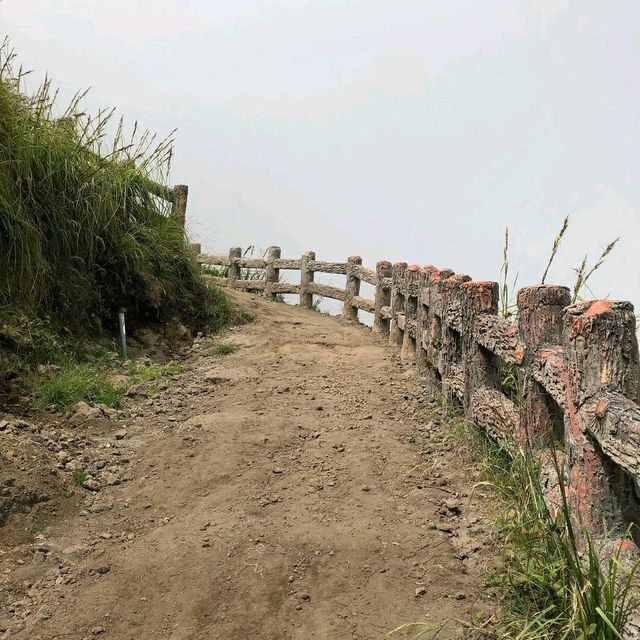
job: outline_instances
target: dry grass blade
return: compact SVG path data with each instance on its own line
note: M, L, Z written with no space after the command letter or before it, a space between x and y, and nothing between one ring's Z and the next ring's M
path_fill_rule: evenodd
M620 240L620 238L618 237L607 245L607 246L603 251L599 258L595 264L585 277L585 283L595 271L602 266L606 258L612 251Z
M503 254L503 260L500 272L501 273L500 294L500 312L502 317L509 318L513 316L515 312L515 305L511 303L510 292L514 290L518 281L519 273L517 273L510 288L508 279L509 277L509 230L506 226L505 231Z
M509 317L509 297L508 278L509 262L508 258L509 246L509 228L506 226L505 231L503 253L503 263L501 269L501 289L500 293L501 301L501 311L502 317Z
M572 302L575 303L582 297L582 292L587 286L588 281L591 277L604 263L607 257L613 250L621 238L618 237L607 245L591 269L587 270L587 256L585 256L579 268L575 269L577 275L573 290L573 295Z
M569 216L566 216L563 222L562 228L554 240L551 254L542 278L541 284L545 284L546 279L550 268L557 253L560 246L562 240L568 228L569 220Z

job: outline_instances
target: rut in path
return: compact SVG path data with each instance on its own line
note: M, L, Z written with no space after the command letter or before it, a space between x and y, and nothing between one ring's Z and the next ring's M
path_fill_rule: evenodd
M437 638L460 635L459 619L470 619L478 607L489 556L489 528L482 516L479 492L472 492L472 481L447 436L448 425L410 367L401 365L394 350L359 326L347 326L327 316L238 294L239 301L256 311L256 321L228 337L243 346L236 354L222 357L197 353L187 359L188 369L164 395L132 405L126 442L134 465L133 480L90 496L88 508L49 532L47 562L31 570L44 572L63 562L74 579L43 591L35 600L26 628L11 637L26 639L105 637L111 639L297 639L384 638L385 632L407 621L449 621Z

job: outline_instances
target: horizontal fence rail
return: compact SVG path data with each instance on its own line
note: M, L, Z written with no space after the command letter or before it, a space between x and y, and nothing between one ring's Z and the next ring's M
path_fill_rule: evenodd
M373 314L373 330L378 333L388 332L392 313L390 304L392 281L392 270L391 263L384 261L378 263L375 271L364 268L360 257L351 257L345 262L317 261L314 252L307 252L299 259L282 259L280 247L270 247L263 258L244 257L240 248L232 248L227 255L201 254L198 247L198 260L203 266L204 272L214 283L245 291L261 293L272 301L278 294L294 294L300 296L300 307L313 308L313 295L343 301L343 317L356 321L359 310ZM346 287L342 288L315 282L314 273L346 275ZM280 270L300 271L300 284L293 284L280 282ZM375 300L360 296L360 282L365 282L375 287ZM251 279L242 278L242 270L254 270ZM227 270L224 276L218 275L221 268Z
M472 280L469 276L430 266L379 261L374 271L363 267L360 257L349 257L345 263L316 261L315 253L307 252L299 259L282 259L280 248L271 246L262 259L246 258L238 247L230 250L228 256L198 255L206 274L211 267L220 269L209 276L217 284L260 293L272 301L281 293L300 295L300 307L312 308L314 295L343 301L342 317L356 322L359 310L373 314L373 332L388 336L389 343L399 347L402 359L414 362L419 372L460 403L473 423L503 447L530 446L543 461L558 457L565 470L568 500L585 527L598 534L640 522L640 363L633 306L628 302L601 300L572 304L568 287L543 285L522 288L518 293L516 319L512 321L498 316L499 288L497 282ZM344 289L314 282L315 272L347 276ZM280 283L280 270L300 271L300 284ZM374 300L360 296L361 281L376 287ZM557 480L548 487L550 503L558 494ZM251 274L259 279L241 278L243 269L262 270Z

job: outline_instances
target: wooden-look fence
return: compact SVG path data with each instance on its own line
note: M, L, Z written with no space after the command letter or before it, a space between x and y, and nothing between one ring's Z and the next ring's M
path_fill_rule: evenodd
M210 265L228 268L227 276L223 278L213 275L208 276L216 283L233 288L254 292L259 292L269 299L274 300L278 294L296 294L300 296L300 307L313 308L313 295L343 301L343 317L352 320L357 320L358 309L374 314L373 330L377 332L388 332L390 321L392 317L390 302L392 268L389 262L379 262L375 271L364 268L360 257L350 257L345 263L317 261L314 252L306 252L300 259L282 259L280 247L270 247L263 258L244 257L240 248L232 248L227 256L216 256L199 254L198 261L204 265ZM346 276L346 285L344 289L316 282L314 274L318 272ZM292 284L280 281L280 273L283 269L300 271L300 284ZM375 299L370 299L360 296L360 282L366 282L376 287ZM242 269L255 270L264 270L264 277L259 279L241 279Z
M640 481L640 369L634 310L631 303L602 300L573 304L567 287L540 285L519 290L515 322L498 316L499 288L496 282L472 280L469 276L416 264L378 262L375 271L363 267L359 256L340 263L318 261L312 251L297 259L282 259L280 248L271 246L262 259L244 257L239 248L232 248L227 256L198 255L202 264L228 268L226 278L211 276L218 284L261 294L272 300L279 294L299 294L301 307L312 307L314 295L343 301L343 318L357 320L359 310L374 314L372 330L400 348L403 359L415 361L417 369L458 401L475 424L507 449L514 442L532 447L546 464L550 500L556 491L551 452L560 457L565 469L569 502L586 527L598 533L640 522L638 500ZM346 275L345 289L314 282L315 272ZM300 270L300 284L280 283L280 270ZM360 297L361 281L375 286L375 299ZM242 269L265 270L262 279L241 279Z
M188 185L176 185L172 187L168 187L151 181L149 187L150 191L156 196L167 201L172 204L171 211L172 215L178 219L183 227L185 226L186 214L188 195Z

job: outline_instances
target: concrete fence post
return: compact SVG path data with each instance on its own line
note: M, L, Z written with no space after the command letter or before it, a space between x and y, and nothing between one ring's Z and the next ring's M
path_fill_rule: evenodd
M490 353L484 351L476 341L475 334L476 319L482 314L498 315L499 287L498 282L486 281L469 281L461 284L459 289L462 303L461 314L462 331L461 331L464 384L464 393L463 404L466 410L471 407L471 399L476 391L482 388L493 388L497 387L498 372L495 360Z
M550 446L553 436L553 417L546 394L539 383L534 380L530 373L531 364L538 349L544 344L553 345L562 343L564 309L569 305L571 300L569 289L562 286L538 285L520 289L517 296L518 318L518 337L519 347L516 355L521 366L518 382L522 398L520 410L520 431L517 435L519 442L536 447Z
M616 392L633 401L638 402L638 381L640 377L640 368L634 311L631 303L601 300L573 305L564 310L564 337L568 366L566 373L567 406L565 418L569 503L585 527L594 532L603 532L620 523L622 511L619 501L619 493L612 485L612 468L599 448L587 434L589 428L596 420L596 412L589 401L603 391Z
M342 314L343 318L350 321L357 322L358 318L358 309L353 306L353 298L359 295L361 279L356 275L354 267L362 264L362 258L358 256L352 256L347 259L345 297Z
M470 280L469 276L462 274L453 274L441 279L439 284L441 315L441 341L438 368L442 377L442 387L444 395L452 399L464 397L464 364L462 356L462 337L461 333L462 297L460 290L462 284Z
M404 283L407 266L407 262L396 262L392 268L392 278L391 301L392 316L390 324L389 344L395 346L401 347L403 340L403 330L399 327L398 320L398 315L404 313Z
M188 197L188 185L174 185L174 200L172 209L174 214L177 218L184 229L186 220L186 213Z
M265 278L265 282L264 297L274 302L277 294L273 292L273 285L279 282L279 269L274 266L274 261L280 259L281 255L281 248L277 246L272 246L267 249L266 255Z
M440 371L442 364L443 335L444 331L442 318L443 310L442 282L453 274L452 270L446 269L427 272L425 279L425 286L428 287L429 306L427 322L427 337L425 344L428 360L433 366L435 370Z
M401 358L404 360L414 360L416 353L418 296L424 282L424 274L418 264L412 264L407 267L405 275L405 289L404 312L405 323L404 328L401 352Z
M376 265L376 273L377 279L375 293L375 307L372 331L377 334L389 335L390 320L382 317L382 308L391 306L391 287L384 284L386 280L391 277L392 273L391 263L387 261L379 261Z
M300 299L300 306L304 308L313 309L313 295L309 290L309 285L314 282L314 272L310 270L308 265L308 263L315 260L315 252L309 251L302 255L301 264Z
M229 249L228 285L231 289L236 287L236 282L240 277L241 274L240 261L242 257L242 252L241 248L238 247Z
M432 274L438 270L433 266L429 265L422 268L422 279L417 300L416 327L416 347L415 362L417 371L421 374L426 374L429 369L429 360L426 348L424 348L429 346L424 344L425 338L425 332L427 332L429 327L429 282ZM429 339L427 334L427 344Z

